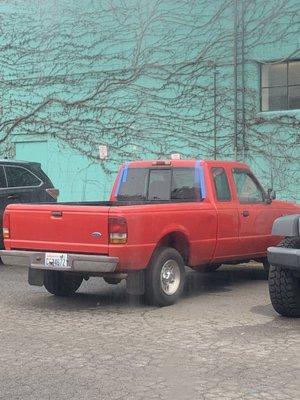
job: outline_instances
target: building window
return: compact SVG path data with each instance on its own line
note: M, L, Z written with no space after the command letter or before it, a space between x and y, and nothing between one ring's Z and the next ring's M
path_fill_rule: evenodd
M283 110L294 109L300 109L300 60L298 61L291 61L280 63L265 64L261 65L261 110L264 111Z

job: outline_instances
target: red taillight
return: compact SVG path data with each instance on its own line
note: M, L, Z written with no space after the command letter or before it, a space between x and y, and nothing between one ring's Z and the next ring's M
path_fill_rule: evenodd
M10 229L9 231L10 225L10 217L8 212L5 212L3 218L3 238L5 239L9 239L10 237Z
M109 217L109 233L110 243L113 244L123 244L127 242L127 222L125 218L123 217Z
M48 188L47 190L46 188L46 192L54 199L57 200L57 199L59 195L59 189L53 188Z

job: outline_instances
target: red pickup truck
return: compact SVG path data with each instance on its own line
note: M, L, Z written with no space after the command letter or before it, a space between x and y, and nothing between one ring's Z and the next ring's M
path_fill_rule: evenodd
M277 244L280 239L271 236L272 223L279 216L299 212L300 207L295 204L274 200L274 193L265 191L246 164L235 162L187 160L133 161L122 165L115 181L110 200L106 202L96 202L33 204L14 204L7 207L4 215L3 230L5 249L0 252L4 264L29 267L29 284L43 285L50 293L61 296L73 294L79 287L83 280L93 276L103 277L108 283L117 283L122 279L126 279L128 293L145 294L149 303L163 306L173 304L179 297L183 289L186 265L195 269L213 270L224 263L237 263L241 261L257 260L267 265L266 252L267 247Z

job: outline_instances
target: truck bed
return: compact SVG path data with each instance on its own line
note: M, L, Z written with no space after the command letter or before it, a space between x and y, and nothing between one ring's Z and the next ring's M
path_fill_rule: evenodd
M70 202L68 203L47 203L25 204L14 204L7 207L7 218L9 219L10 233L10 238L7 242L11 249L22 249L64 251L67 247L70 252L78 252L96 254L108 254L108 220L109 210L113 202Z

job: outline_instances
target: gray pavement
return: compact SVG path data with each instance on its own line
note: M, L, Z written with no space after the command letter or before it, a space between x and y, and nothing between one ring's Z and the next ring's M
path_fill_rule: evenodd
M110 286L101 280L94 278L84 283L74 297L65 299L55 298L42 289L29 286L25 269L0 266L0 399L57 399L113 399L177 399L202 400L215 399L268 399L273 400L300 399L300 320L279 317L270 305L264 271L256 267L243 265L223 268L212 274L189 273L184 296L178 304L167 308L155 308L146 306L126 295L124 284Z

